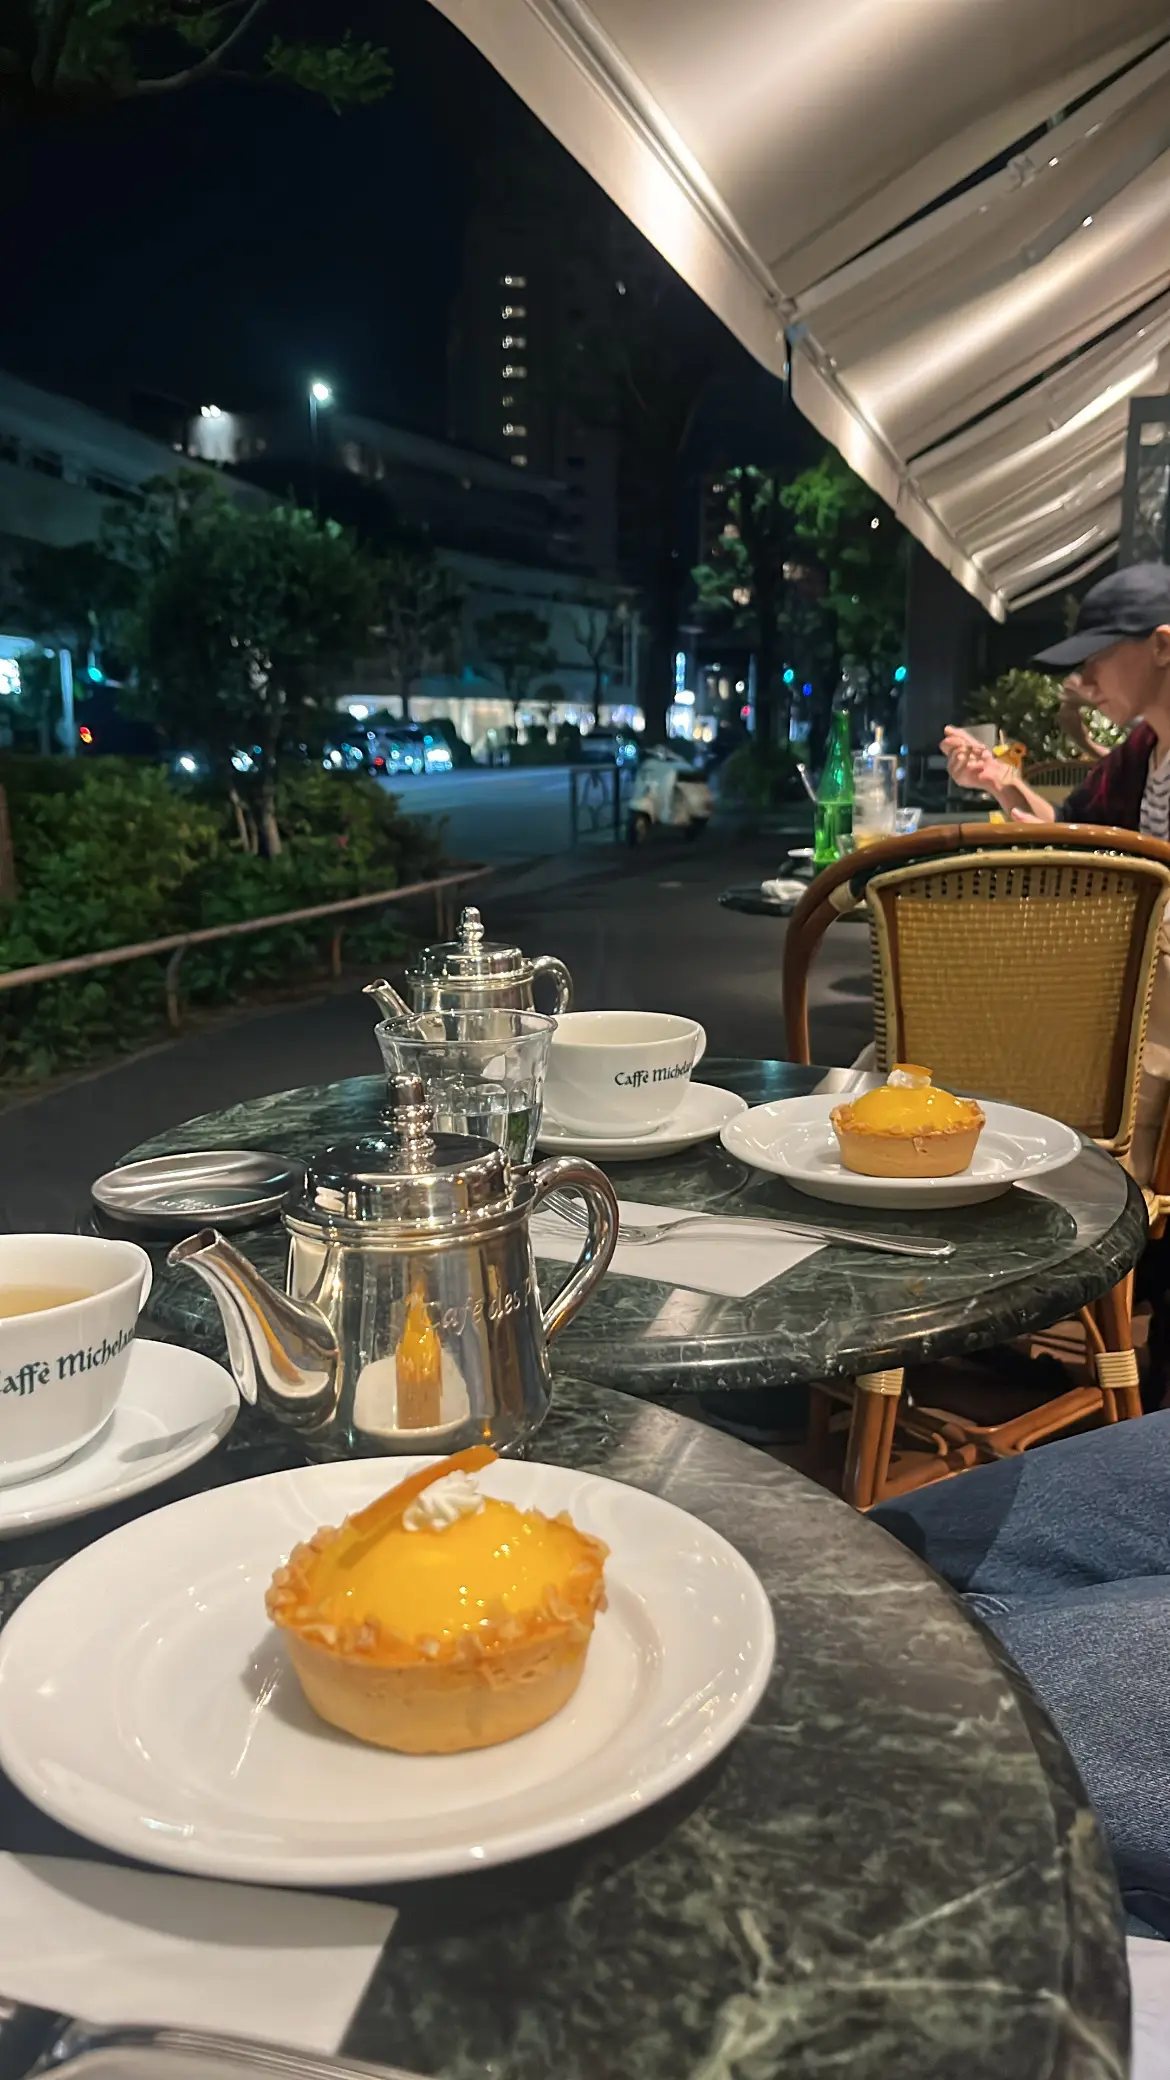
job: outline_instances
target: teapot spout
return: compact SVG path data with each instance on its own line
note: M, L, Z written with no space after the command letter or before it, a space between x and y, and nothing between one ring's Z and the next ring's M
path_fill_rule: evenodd
M413 1020L414 1014L411 1008L388 980L380 979L365 985L362 993L372 998L377 1005L383 1019L392 1023L400 1021L409 1022Z
M328 1423L337 1410L342 1374L338 1342L326 1317L314 1304L294 1300L273 1288L239 1252L214 1229L205 1229L178 1243L168 1254L168 1265L194 1271L212 1291L222 1316L232 1370L242 1398L251 1405L259 1404L281 1420L303 1431L314 1431Z

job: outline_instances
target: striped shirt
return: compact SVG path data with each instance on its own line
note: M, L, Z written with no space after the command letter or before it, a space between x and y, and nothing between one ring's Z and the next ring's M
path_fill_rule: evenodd
M1141 802L1139 827L1141 834L1170 843L1170 751L1157 766L1151 755Z

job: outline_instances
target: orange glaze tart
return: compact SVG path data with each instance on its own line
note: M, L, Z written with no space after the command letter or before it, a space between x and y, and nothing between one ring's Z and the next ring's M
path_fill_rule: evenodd
M830 1116L845 1169L872 1177L923 1179L956 1176L969 1168L986 1119L978 1103L933 1087L930 1070L914 1065L898 1065L892 1070L885 1085L833 1110Z
M577 1530L566 1513L553 1518L481 1494L473 1476L498 1456L487 1447L475 1447L414 1474L336 1529L321 1529L277 1570L266 1596L268 1615L283 1633L306 1699L321 1718L364 1741L406 1753L455 1753L502 1743L547 1721L571 1698L580 1680L596 1617L604 1607L605 1544Z

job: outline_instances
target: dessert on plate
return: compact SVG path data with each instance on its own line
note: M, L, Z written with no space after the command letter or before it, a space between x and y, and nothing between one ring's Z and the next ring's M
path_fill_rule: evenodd
M923 1179L950 1177L969 1169L986 1118L976 1100L958 1097L933 1085L930 1070L914 1065L898 1065L890 1072L886 1085L834 1108L830 1116L845 1169L871 1177Z
M268 1614L283 1633L306 1699L321 1718L367 1742L407 1753L453 1753L502 1743L547 1721L569 1700L578 1685L597 1614L604 1608L605 1545L577 1529L565 1512L553 1518L481 1494L473 1475L498 1456L488 1447L475 1447L418 1471L337 1528L322 1528L277 1570L267 1594Z

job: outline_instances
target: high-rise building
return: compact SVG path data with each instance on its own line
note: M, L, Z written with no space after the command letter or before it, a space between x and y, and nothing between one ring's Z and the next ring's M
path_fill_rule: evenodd
M589 387L597 380L592 356L602 318L605 276L572 233L584 216L596 220L583 247L592 254L611 207L576 168L549 149L523 146L486 162L468 227L450 342L450 437L565 485L565 506L553 546L577 567L613 576L617 569L617 437L594 406Z

